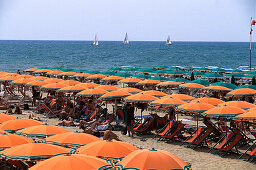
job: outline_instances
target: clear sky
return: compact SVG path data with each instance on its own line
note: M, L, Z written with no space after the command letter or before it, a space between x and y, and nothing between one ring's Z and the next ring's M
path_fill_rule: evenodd
M31 40L92 40L97 33L99 40L122 40L127 31L130 40L139 41L164 41L170 34L172 41L249 41L250 17L255 17L255 0L0 0L0 39ZM253 36L256 40L256 25Z

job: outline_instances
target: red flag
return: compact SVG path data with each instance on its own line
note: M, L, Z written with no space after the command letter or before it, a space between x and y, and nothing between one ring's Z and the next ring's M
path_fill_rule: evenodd
M251 35L253 31L253 30L251 27L250 34Z
M251 25L255 25L256 23L256 21L254 20L252 20Z

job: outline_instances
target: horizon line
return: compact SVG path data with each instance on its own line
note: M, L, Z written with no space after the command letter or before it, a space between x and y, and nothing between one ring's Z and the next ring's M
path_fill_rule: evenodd
M58 39L37 39L39 40L31 39L0 39L0 41L74 41L89 42L93 42L93 40L68 40L62 39L64 40ZM232 43L250 43L250 41L208 41L200 40L190 41L182 40L184 41L180 40L176 40L178 41L171 41L174 42L215 42ZM132 41L130 39L129 42L167 42L163 40L164 41L156 40L136 40ZM121 40L101 40L98 42L124 42ZM254 41L251 43L255 43L255 41Z

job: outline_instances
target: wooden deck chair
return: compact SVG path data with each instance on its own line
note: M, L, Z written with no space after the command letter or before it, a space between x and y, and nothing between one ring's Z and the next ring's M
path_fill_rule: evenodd
M198 146L202 146L203 142L204 143L208 146L207 141L207 139L209 136L213 131L213 129L209 128L207 128L203 133L203 134L197 137L195 141L191 142L189 146L190 147L194 149L198 147Z
M256 156L256 140L252 145L248 146L250 147L244 152L246 153L241 154L238 159L240 159L245 155L249 156L250 157L246 160L249 161L251 159L252 162L255 158ZM256 132L251 132L251 134L255 137L255 141L256 139Z
M226 144L230 142L230 141L234 136L234 134L232 133L228 133L225 135L223 135L223 137L219 139L215 145L208 150L208 154L209 153L214 149L220 149L226 145Z
M140 133L146 133L150 131L154 120L153 118L149 118L147 122L146 120L146 123L142 123L141 126L140 126L134 130L135 132Z
M182 144L187 143L191 143L195 141L196 139L197 137L198 139L198 135L199 136L203 133L204 129L205 128L198 128L195 132L184 141L183 142Z

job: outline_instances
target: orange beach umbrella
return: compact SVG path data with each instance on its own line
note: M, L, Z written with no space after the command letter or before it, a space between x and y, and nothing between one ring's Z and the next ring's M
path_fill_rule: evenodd
M81 83L79 81L71 80L64 80L58 83L60 83L65 84L71 86L76 85Z
M253 107L247 110L249 112L253 111L256 111L256 107Z
M148 91L142 91L141 94L145 94L150 95L157 97L167 96L166 95L168 94L158 91L154 90L150 90Z
M135 94L127 97L124 99L130 102L139 102L146 103L159 99L159 98L149 95L145 94L138 93L140 94Z
M32 79L36 76L30 75L19 75L15 77L18 77L20 79L24 78L22 79L27 78L28 78Z
M125 91L133 94L136 93L138 93L142 91L142 90L135 88L128 87L126 88L120 88L119 90Z
M81 87L77 86L68 86L63 88L62 88L57 91L60 92L80 92L86 89L86 88Z
M82 87L86 89L89 88L89 89L94 88L100 86L99 84L93 83L81 83L74 86L78 87Z
M29 79L33 79L35 81L43 81L49 78L42 76L36 76L32 78Z
M41 86L48 84L50 84L44 81L31 81L27 83L27 85L32 86L38 86L36 87Z
M183 104L186 104L186 102L179 99L167 98L161 98L163 99L156 100L151 103L151 104L155 105L166 106L175 106Z
M138 84L145 85L155 85L160 83L162 81L148 79L146 80L145 80L138 82Z
M89 134L83 133L77 133L69 132L67 133L63 133L59 134L46 138L47 143L56 144L64 146L80 146L88 144L92 142L99 141L101 141L101 139Z
M10 120L5 122L0 125L0 130L10 131L14 131L25 128L33 126L41 125L44 123L31 119L17 119L13 120Z
M218 91L232 91L232 89L226 87L220 86L211 86L210 84L210 86L203 88L207 90Z
M27 144L24 144L12 147L1 152L0 151L1 156L7 159L18 160L36 161L40 160L47 159L54 156L64 154L68 154L70 153L70 149L54 145L42 143L31 143Z
M44 80L44 82L51 83L57 83L63 81L63 79L51 78L47 78L49 79Z
M16 132L18 134L26 135L32 137L39 137L50 136L58 134L70 132L69 130L63 128L58 126L46 125L37 125L39 126L34 126L22 129Z
M205 116L212 117L233 117L237 115L241 114L245 112L246 111L237 107L231 106L219 106L221 107L217 107L210 109L202 114Z
M206 103L195 102L192 102L178 106L178 108L177 109L181 111L190 112L198 112L198 113L206 111L212 108L214 108L214 106L210 104Z
M114 91L106 93L100 97L100 98L104 100L113 99L119 99L125 97L132 95L131 94L125 91L119 90L115 91Z
M125 83L137 83L143 80L133 77L129 78L126 78L121 80L120 82Z
M192 100L196 98L193 97L188 95L182 94L171 94L173 95L168 95L161 98L173 98L183 100Z
M34 68L31 68L23 70L23 72L33 72L38 70L40 69Z
M108 76L110 77L106 77L101 80L103 80L110 81L108 80L117 81L124 79L123 77L117 76Z
M42 89L49 90L57 90L68 86L68 85L60 83L51 83L41 86Z
M33 79L25 78L20 78L22 79L17 79L12 81L11 83L16 84L25 84L29 82L33 81Z
M237 89L233 90L226 95L228 96L252 96L256 94L256 90L248 88L239 88L241 89Z
M194 83L184 83L186 84L182 84L178 87L186 88L197 89L204 88L205 86L200 84Z
M7 121L12 120L18 118L16 116L4 114L0 114L0 123L6 122Z
M219 99L215 98L202 97L204 98L200 98L190 101L193 102L200 102L207 103L213 105L217 105L222 103L225 102Z
M244 109L248 109L256 107L256 105L252 104L248 102L242 101L227 101L229 102L225 102L218 105L223 106L233 106Z
M87 89L83 91L82 91L77 94L79 96L85 96L89 97L94 96L100 96L108 92L108 91L101 89Z
M87 77L91 75L92 74L86 73L78 73L73 76L78 77Z
M126 156L132 152L138 150L138 148L132 145L125 142L116 141L110 142L112 141L97 141L88 144L78 149L78 153L80 154L84 154L88 155L93 156L104 158L115 159L122 158Z
M143 170L150 169L159 169L163 170L178 169L187 169L189 170L191 165L190 164L185 162L175 155L163 150L159 150L157 151L153 149L154 150L147 150L143 149L145 150L138 150L133 152L127 156L120 162L116 165L122 167L120 168L131 169L139 169Z
M233 119L237 120L252 121L254 120L255 122L256 118L256 111L248 111L250 112L246 112L235 117Z
M106 75L98 74L93 74L95 75L88 76L87 79L101 79L107 77Z
M73 76L77 74L76 72L63 72L59 75L72 76Z
M86 170L94 170L99 169L97 170L102 170L105 168L109 167L109 166L106 161L102 160L102 159L91 156L89 156L81 154L72 154L74 155L67 156L59 155L46 160L40 162L29 169L32 170Z
M109 91L114 91L120 89L118 87L109 85L101 85L99 86L94 88L97 89L101 89Z
M160 86L178 86L182 84L180 82L170 81L165 81L167 82L162 82L157 85Z
M54 70L52 71L48 71L47 74L52 75L58 75L64 73L63 71L58 70Z
M0 137L0 148L1 150L12 147L24 144L32 143L33 141L33 140L23 136L12 134L1 134Z

